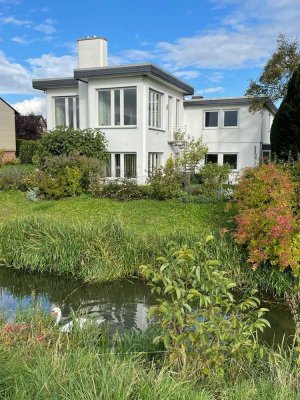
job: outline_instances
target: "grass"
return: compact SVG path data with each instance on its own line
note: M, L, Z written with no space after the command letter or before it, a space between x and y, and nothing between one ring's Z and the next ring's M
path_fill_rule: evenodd
M298 368L289 351L269 351L274 361L270 363L266 360L252 364L246 363L236 367L236 374L231 376L221 376L213 373L209 378L197 377L197 371L175 371L164 356L164 349L151 343L155 332L149 331L144 334L134 333L119 337L110 338L104 330L91 326L81 330L75 330L69 335L61 334L57 328L53 327L52 323L40 313L34 313L33 316L21 314L17 316L17 322L28 323L27 327L18 332L11 333L4 322L0 323L0 399L15 400L35 399L40 400L52 399L123 400L157 400L161 399L166 400L270 400L295 400L300 398L298 375Z
M96 199L89 196L82 196L74 198L68 198L60 200L43 200L36 202L31 202L27 200L24 193L12 191L2 191L0 194L0 225L8 222L14 219L20 219L24 217L48 217L55 221L70 223L89 223L93 225L102 223L103 218L116 218L122 222L127 228L138 233L142 234L151 232L165 234L176 231L197 234L212 231L217 231L221 228L228 225L228 220L230 220L234 214L233 210L226 212L224 204L186 204L171 200L169 201L141 200L126 202L120 202L109 199Z

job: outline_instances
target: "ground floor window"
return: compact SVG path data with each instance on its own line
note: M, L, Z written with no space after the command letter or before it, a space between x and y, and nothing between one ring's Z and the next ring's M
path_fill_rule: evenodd
M218 154L214 154L210 153L212 154L206 154L205 157L205 164L210 164L208 163L217 164L218 162Z
M106 176L116 178L137 178L137 157L136 153L110 153L106 163Z
M237 169L237 154L223 154L223 164L229 164L232 169Z
M269 163L271 159L271 150L263 150L262 153L262 162L265 163Z
M148 175L149 177L153 175L157 169L159 169L161 166L161 153L148 153Z

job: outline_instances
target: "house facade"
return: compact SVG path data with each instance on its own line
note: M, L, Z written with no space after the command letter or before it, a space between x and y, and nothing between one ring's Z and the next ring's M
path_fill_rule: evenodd
M12 108L6 101L0 98L0 150L4 150L3 162L9 161L15 158L16 146L15 116L18 112Z
M136 178L139 183L144 183L154 170L163 165L170 156L176 157L180 152L176 138L176 132L180 131L185 137L203 137L204 143L208 145L209 151L205 162L229 162L236 171L246 166L255 165L255 154L260 158L263 151L269 151L269 125L277 109L270 103L261 113L252 114L249 110L250 98L220 99L203 99L193 95L195 90L189 85L156 65L148 63L119 66L107 66L107 43L106 39L93 37L78 40L78 68L74 70L74 77L33 80L33 88L45 91L47 98L47 123L50 130L61 125L82 129L89 128L100 128L107 138L110 157L107 167L107 176L114 178Z

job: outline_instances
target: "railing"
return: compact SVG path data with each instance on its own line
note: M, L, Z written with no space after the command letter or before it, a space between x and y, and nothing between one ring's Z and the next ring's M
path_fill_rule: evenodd
M169 137L168 139L169 143L184 143L186 140L186 126L169 126Z

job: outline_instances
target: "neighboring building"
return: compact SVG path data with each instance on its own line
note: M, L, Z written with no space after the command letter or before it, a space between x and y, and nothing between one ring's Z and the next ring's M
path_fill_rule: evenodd
M139 183L143 183L155 168L165 164L168 157L177 155L181 150L173 134L179 131L186 136L203 137L203 141L209 146L208 162L229 162L237 170L255 164L255 157L260 158L263 150L269 151L269 127L276 110L272 102L260 113L253 114L248 111L251 99L245 98L217 99L211 100L194 97L190 100L185 100L187 96L193 95L194 91L192 87L158 66L149 63L120 66L107 66L107 40L93 37L78 41L78 68L74 70L74 77L33 80L33 87L47 93L47 124L49 129L62 125L83 129L88 128L100 128L105 134L108 141L108 150L111 154L110 161L107 167L108 176L119 178L137 178Z
M15 118L15 115L19 113L5 101L0 97L0 150L4 150L4 155L3 159L5 163L5 161L9 161L15 158L16 146Z

